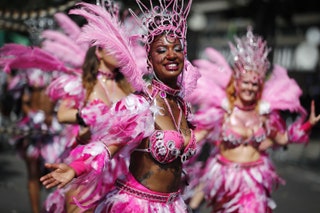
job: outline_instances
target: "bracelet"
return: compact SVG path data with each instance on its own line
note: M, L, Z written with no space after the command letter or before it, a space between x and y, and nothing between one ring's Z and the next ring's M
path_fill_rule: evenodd
M87 126L80 114L79 111L76 113L76 120L78 124L82 126L87 127Z
M85 141L80 138L78 134L76 137L76 142L79 144L83 145L88 143L88 141Z
M102 142L107 152L109 159L113 158L112 157L111 150L110 152L109 148L105 142Z
M299 128L305 132L309 132L311 130L312 126L313 125L309 122L311 121L308 121L306 122Z

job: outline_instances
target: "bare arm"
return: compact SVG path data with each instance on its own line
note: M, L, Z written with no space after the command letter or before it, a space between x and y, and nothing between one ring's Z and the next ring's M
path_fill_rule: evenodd
M57 117L59 122L61 123L76 124L77 122L76 118L76 114L78 111L78 109L73 108L69 106L69 101L67 100L63 100L60 105L57 113Z
M315 125L319 122L320 118L320 114L316 116L315 111L315 105L314 101L311 102L311 106L310 115L308 121L303 124L300 129L306 133L308 133L314 125ZM289 143L288 131L283 132L285 133L277 132L275 135L273 139L275 143L276 143L280 145L285 145Z

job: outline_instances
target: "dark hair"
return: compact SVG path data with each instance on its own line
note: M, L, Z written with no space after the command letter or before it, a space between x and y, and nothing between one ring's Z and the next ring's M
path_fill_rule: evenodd
M82 77L82 84L86 91L86 97L85 99L86 101L93 90L93 89L97 81L98 70L99 66L99 61L96 55L96 47L94 46L92 47L91 47L87 50L84 62L82 68L83 72Z

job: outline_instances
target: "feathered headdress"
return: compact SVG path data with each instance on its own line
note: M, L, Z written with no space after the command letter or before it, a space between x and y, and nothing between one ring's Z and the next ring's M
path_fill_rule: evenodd
M59 59L38 47L32 47L26 46L19 44L15 44L7 44L0 48L0 65L4 70L5 72L9 73L13 69L23 69L36 68L40 69L44 71L54 71L54 70L66 72L67 73L72 72L70 68L66 67L64 63Z
M118 17L119 15L120 6L112 0L96 0L96 5L100 6L101 7L107 11L114 17Z
M186 20L191 8L192 0L159 0L159 5L155 6L153 5L153 1L149 0L149 7L143 4L141 0L136 0L137 3L141 11L141 16L136 15L131 9L130 13L135 17L138 24L143 30L144 34L143 33L142 38L146 46L147 51L149 53L150 45L153 41L155 37L163 33L167 33L169 35L183 40L185 45L187 28Z
M234 65L234 69L235 77L238 78L243 73L249 71L253 71L259 74L260 80L263 80L267 71L270 66L270 63L267 57L270 50L267 46L266 41L263 40L262 37L253 35L251 26L249 27L246 35L240 38L236 37L235 38L236 47L230 41L229 45L231 50L231 54L233 55Z
M85 3L78 3L79 8L71 10L69 13L82 16L86 19L88 23L82 29L81 35L78 40L80 42L87 42L91 44L91 46L97 46L102 47L108 50L111 54L115 56L119 63L120 71L126 78L133 87L137 90L142 90L144 83L142 78L143 74L143 71L138 69L136 62L136 55L132 48L133 46L131 43L130 37L127 31L121 24L118 18L111 15L111 14L101 7L96 5Z
M76 42L81 32L81 28L72 20L64 13L58 13L54 15L55 19L62 31L54 30L46 30L42 32L41 36L43 40L41 48L46 51L58 58L66 64L81 73L81 68L84 61L85 55L88 48L88 43L78 43Z

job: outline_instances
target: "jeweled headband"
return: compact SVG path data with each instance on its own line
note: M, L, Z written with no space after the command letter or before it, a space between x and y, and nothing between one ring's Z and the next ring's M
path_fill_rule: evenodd
M142 14L138 16L131 9L130 12L136 19L139 26L142 28L143 32L142 38L144 43L145 43L147 52L149 52L150 48L150 44L154 41L155 37L164 33L168 33L168 36L178 38L182 40L184 45L186 44L186 39L187 25L186 20L191 8L192 0L159 0L159 5L154 6L152 0L149 0L149 7L143 4L141 0L136 0Z
M267 47L266 41L263 40L262 37L253 35L251 27L248 27L247 34L241 38L235 37L235 41L236 47L230 41L229 45L231 50L231 54L233 55L234 65L233 70L234 68L234 73L236 78L238 78L244 73L248 71L253 71L258 73L260 80L264 80L267 71L270 66L270 63L267 57L271 49Z

